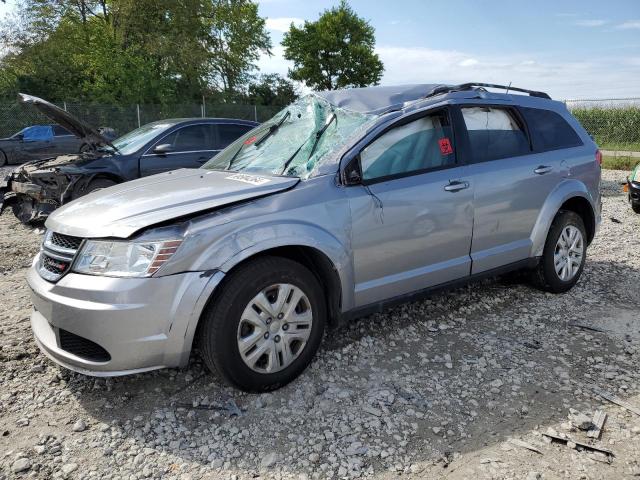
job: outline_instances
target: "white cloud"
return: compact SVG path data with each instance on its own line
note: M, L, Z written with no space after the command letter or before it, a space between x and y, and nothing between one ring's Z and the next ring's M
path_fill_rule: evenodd
M616 26L617 29L640 29L640 20L631 20L633 21L628 21Z
M284 49L280 44L271 49L273 54L274 55L270 56L262 54L257 64L260 72L265 74L276 73L286 77L289 68L292 66L292 62L284 59Z
M590 19L586 20L579 20L574 22L574 25L584 27L597 27L605 25L607 22L606 20L598 19Z
M624 62L617 57L592 58L588 61L563 61L546 57L538 58L530 53L519 55L492 55L478 56L456 50L442 50L414 47L396 47L382 46L375 49L386 67L382 83L387 85L419 83L447 83L456 84L474 81L507 85L511 82L515 86L548 92L553 98L600 98L624 96L636 96L640 94L636 80L640 74L640 66L632 62Z
M458 63L459 66L464 67L468 67L473 66L478 64L479 62L477 59L473 58L467 58Z
M303 25L304 20L299 18L291 17L279 17L275 18L266 18L266 25L267 29L274 31L282 32L286 32L289 30L291 23L297 26Z
M640 75L640 57L616 56L590 57L589 61L564 61L556 58L542 57L525 52L517 55L476 55L469 52L412 47L381 46L375 49L384 64L385 70L381 84L388 85L419 83L440 83L455 84L475 81L508 85L510 81L514 86L547 92L554 98L560 99L575 98L607 98L640 96L636 80ZM273 57L262 56L258 63L261 73L278 73L285 76L292 64L283 58L283 48L279 45L273 48Z

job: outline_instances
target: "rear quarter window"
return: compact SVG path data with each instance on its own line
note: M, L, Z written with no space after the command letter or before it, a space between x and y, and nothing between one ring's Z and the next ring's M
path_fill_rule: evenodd
M535 108L521 107L521 111L528 125L532 136L535 151L547 151L574 147L584 145L578 135L568 122L560 115L553 111Z

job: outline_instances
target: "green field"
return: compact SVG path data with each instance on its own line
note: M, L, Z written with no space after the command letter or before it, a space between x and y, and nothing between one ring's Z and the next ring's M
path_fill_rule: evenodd
M606 141L602 144L597 144L601 150L618 151L628 152L631 151L636 152L640 152L640 142L608 142Z
M628 156L603 156L602 168L606 169L625 170L631 171L639 162L640 164L640 158L635 158Z

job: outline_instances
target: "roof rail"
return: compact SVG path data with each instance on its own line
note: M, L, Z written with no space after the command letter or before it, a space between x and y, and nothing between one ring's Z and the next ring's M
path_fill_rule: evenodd
M469 90L474 89L474 87L485 88L483 87L499 89L508 91L510 90L529 94L531 96L540 98L551 99L551 98L547 93L543 92L530 90L516 87L485 83L479 83L474 82L470 83L466 83L457 85L440 85L434 88L425 95L425 98L444 93Z

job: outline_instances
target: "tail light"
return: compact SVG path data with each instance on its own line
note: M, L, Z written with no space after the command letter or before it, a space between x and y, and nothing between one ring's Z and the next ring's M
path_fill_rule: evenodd
M600 150L598 148L595 153L595 157L596 163L600 166L602 166L602 154Z

